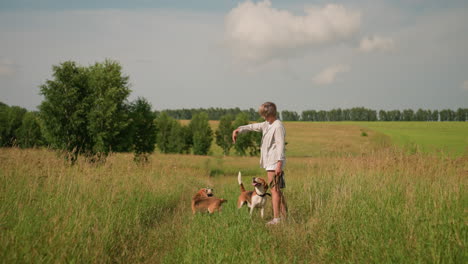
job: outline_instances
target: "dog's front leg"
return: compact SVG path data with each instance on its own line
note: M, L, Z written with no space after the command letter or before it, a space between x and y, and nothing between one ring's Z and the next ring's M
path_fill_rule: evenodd
M253 211L255 207L252 205L250 208L250 214L252 217Z
M261 207L260 211L261 215L262 220L264 216L264 207Z

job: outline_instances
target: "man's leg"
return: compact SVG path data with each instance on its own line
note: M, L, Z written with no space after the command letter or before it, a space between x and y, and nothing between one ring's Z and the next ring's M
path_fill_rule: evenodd
M276 185L271 188L272 200L272 205L274 218L279 218L280 210L280 196L281 192L279 190ZM275 171L267 171L268 177L268 182L270 183L270 187L272 182L274 183L275 177Z

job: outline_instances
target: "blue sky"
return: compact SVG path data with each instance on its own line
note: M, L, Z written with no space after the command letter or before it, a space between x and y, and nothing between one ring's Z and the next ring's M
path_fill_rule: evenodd
M51 77L51 67L67 60L73 60L85 66L109 58L119 61L130 78L132 93L131 100L139 96L147 98L157 110L193 107L226 107L255 108L264 101L275 101L281 109L300 111L310 109L363 106L375 109L429 108L434 109L468 107L468 5L461 1L410 0L402 1L357 0L341 1L223 1L219 0L101 1L10 1L0 0L0 102L35 109L42 101L38 87Z

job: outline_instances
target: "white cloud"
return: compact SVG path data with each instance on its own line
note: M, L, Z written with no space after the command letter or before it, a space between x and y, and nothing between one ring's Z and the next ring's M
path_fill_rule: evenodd
M284 90L288 86L289 93L274 93L269 100L276 101L285 109L300 111L312 108L353 107L359 105L373 108L392 109L408 107L425 107L434 109L457 108L465 104L468 91L461 87L468 76L462 69L468 69L468 33L466 11L460 8L436 10L431 14L416 14L412 11L402 9L381 1L369 1L365 6L355 2L334 1L344 3L347 9L354 5L362 14L358 31L345 38L338 40L336 36L325 42L308 42L302 46L283 46L270 48L261 62L241 61L233 62L226 52L225 42L219 42L227 36L225 23L229 10L222 12L179 11L172 9L142 9L116 10L112 9L78 10L2 11L0 17L0 61L4 55L12 62L7 71L11 76L0 76L0 101L33 109L43 100L38 91L38 86L51 78L51 66L66 60L73 60L85 66L109 58L121 61L125 73L129 75L133 90L130 101L139 96L147 98L157 110L166 109L202 107L239 107L244 110L265 101L265 93ZM366 56L358 50L361 39L375 35L392 38L398 51L389 56ZM349 73L336 73L330 86L339 85L347 89L321 89L321 96L316 98L314 89L304 90L304 87L321 87L313 82L313 77L326 68L338 64L349 64ZM309 15L295 4L286 3L276 6L277 1L271 0L276 12L288 13L290 17L305 21ZM262 50L256 48L251 51L254 55ZM239 57L245 51L239 48ZM325 1L308 1L320 4ZM283 7L289 6L286 12ZM258 69L253 73L247 72Z
M362 39L360 43L359 50L363 52L382 51L390 51L394 50L395 45L394 44L394 40L390 38L388 38L377 36L373 36L371 37L367 37Z
M336 65L329 67L325 69L314 77L313 80L314 83L320 85L327 85L332 83L335 81L337 74L347 72L351 69L348 65L339 64L341 65Z
M360 29L360 12L347 9L341 5L330 4L320 8L305 8L305 16L297 16L287 11L272 8L270 0L265 0L257 3L249 1L240 4L229 12L225 18L225 38L228 45L232 48L235 55L240 58L250 61L264 62L276 57L289 56L319 45L333 43L350 38Z
M463 90L468 91L468 80L467 80L463 82L462 87Z

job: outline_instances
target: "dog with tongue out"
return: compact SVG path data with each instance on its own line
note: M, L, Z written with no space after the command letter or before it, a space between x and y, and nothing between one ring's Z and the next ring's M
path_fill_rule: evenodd
M268 185L264 179L257 177L253 177L252 182L253 187L254 185L254 191L246 191L242 181L241 171L238 174L238 182L240 186L240 190L241 192L239 196L237 204L239 209L243 207L244 204L247 204L248 208L250 208L250 215L252 215L254 208L259 208L262 219L264 216L264 210L266 202L266 196L271 194L267 193Z

